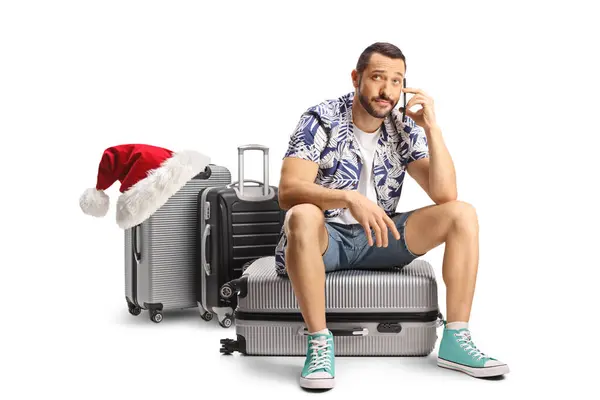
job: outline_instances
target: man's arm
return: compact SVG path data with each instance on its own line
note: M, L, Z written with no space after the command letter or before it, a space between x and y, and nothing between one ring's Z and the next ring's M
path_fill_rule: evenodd
M441 204L447 202L457 200L457 188L454 164L447 148L445 145L439 126L434 126L425 130L429 149L429 157L410 162L407 167L407 172L423 189L436 204Z
M318 164L312 161L294 157L286 157L283 161L279 186L279 204L282 209L287 210L298 204L309 203L315 205L324 211L329 209L340 208L347 208L349 205L349 192L345 190L328 189L314 183L318 170Z
M370 246L374 245L371 229L375 232L375 241L378 246L388 246L388 229L392 231L395 238L399 241L400 235L394 223L382 208L355 190L328 189L314 183L318 170L318 164L312 161L291 157L286 157L283 162L279 190L279 204L282 209L287 210L296 205L307 203L315 205L324 211L329 209L342 208L347 208L363 228Z

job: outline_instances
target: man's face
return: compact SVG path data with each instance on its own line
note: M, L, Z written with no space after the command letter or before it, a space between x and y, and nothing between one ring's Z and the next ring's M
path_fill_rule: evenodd
M373 53L368 66L358 79L357 93L361 105L372 117L383 119L389 115L400 99L404 75L405 75L405 66L403 60L399 59L392 59L377 53Z

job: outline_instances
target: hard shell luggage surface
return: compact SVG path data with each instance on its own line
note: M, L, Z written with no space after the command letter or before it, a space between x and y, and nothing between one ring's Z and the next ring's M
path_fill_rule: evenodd
M252 260L274 254L285 213L278 205L278 188L268 184L268 148L257 145L239 146L239 173L240 181L226 187L204 189L200 194L198 203L200 232L198 245L201 250L198 267L197 284L198 305L203 319L210 320L216 313L220 326L227 328L233 324L233 314L237 300L232 290L224 284L241 276L243 265ZM264 154L264 173L263 182L245 180L243 155L246 150L261 150ZM254 182L259 186L246 186L247 182Z
M200 190L208 186L224 186L231 183L231 173L226 167L211 164L201 173L188 182L148 219L135 227L125 230L125 285L126 299L130 313L138 316L142 309L148 310L151 320L158 323L163 319L162 310L192 308L197 306L195 288L196 263L197 251L196 247L198 231L197 221L197 195Z
M329 273L326 277L326 311L327 325L334 335L335 354L341 356L426 356L434 349L442 316L439 310L435 274L430 264L422 260L416 260L407 266L390 270L348 270ZM235 289L239 299L235 313L237 340L223 339L221 353L228 354L237 351L247 355L292 356L305 356L307 351L306 330L289 278L276 274L274 257L263 257L250 265L240 277L229 283Z

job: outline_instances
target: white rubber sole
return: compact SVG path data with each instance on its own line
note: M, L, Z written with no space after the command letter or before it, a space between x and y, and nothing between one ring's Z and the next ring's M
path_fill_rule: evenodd
M449 361L438 358L437 363L439 367L460 371L472 376L480 378L486 377L490 377L503 375L509 373L509 367L505 364L496 366L488 367L474 368L459 364Z
M332 389L335 385L335 378L306 378L300 377L300 387L307 389Z

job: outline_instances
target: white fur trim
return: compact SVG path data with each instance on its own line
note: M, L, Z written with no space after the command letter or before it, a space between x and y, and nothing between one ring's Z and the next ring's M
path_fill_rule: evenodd
M131 228L145 221L161 207L192 178L204 170L210 162L210 158L194 151L183 151L174 154L162 163L160 167L148 172L147 178L139 181L118 197L116 214L117 224L123 229Z
M87 188L83 193L80 198L79 203L81 208L84 213L92 216L99 217L103 217L107 214L109 207L109 197L101 190L97 190L94 188Z

